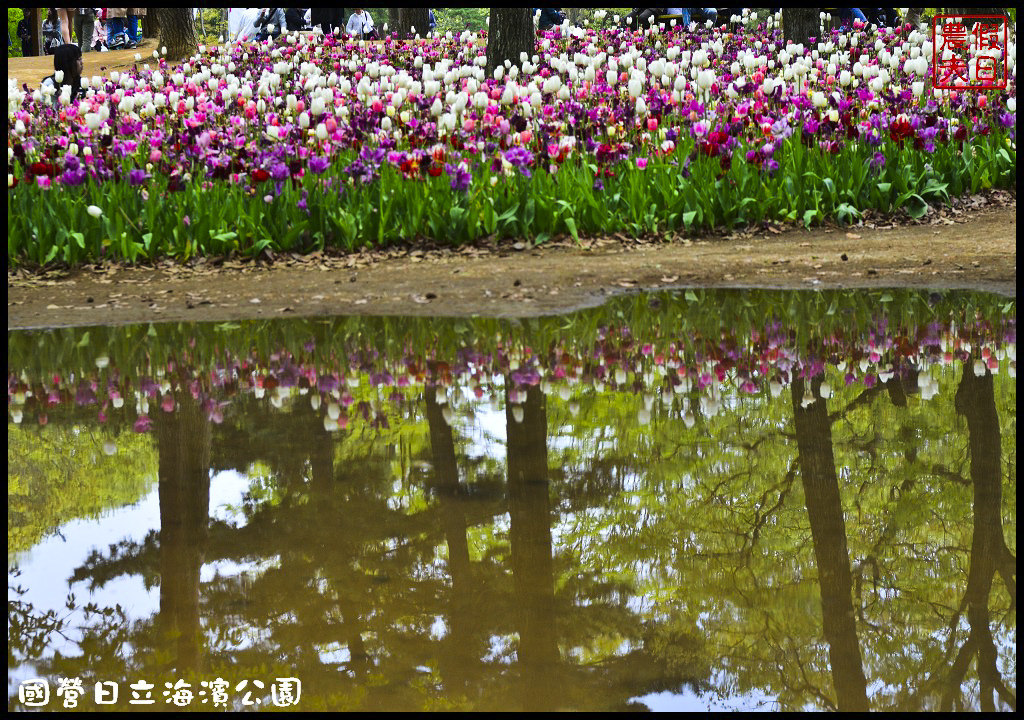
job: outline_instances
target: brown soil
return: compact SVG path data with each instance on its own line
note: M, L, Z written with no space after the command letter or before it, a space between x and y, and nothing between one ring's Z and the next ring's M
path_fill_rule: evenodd
M921 224L849 229L782 230L771 228L716 239L640 242L606 239L556 243L532 249L521 243L453 250L395 250L338 257L279 257L270 263L202 261L185 267L168 262L153 268L90 267L68 272L8 272L8 329L18 328L165 321L225 321L230 319L363 314L523 316L558 313L599 303L614 293L685 287L822 289L827 288L911 287L941 289L975 289L1016 296L1016 201L1012 205L958 213L954 219L939 216Z

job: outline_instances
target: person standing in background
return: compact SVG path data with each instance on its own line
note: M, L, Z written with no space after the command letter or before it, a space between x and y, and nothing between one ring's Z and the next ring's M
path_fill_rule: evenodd
M88 52L92 49L91 45L94 27L94 23L96 18L95 8L77 8L77 13L74 19L74 30L78 45L82 52Z
M356 8L354 12L349 18L346 28L346 33L353 38L364 39L377 39L377 34L373 24L373 20L369 13L361 8Z
M50 7L42 24L42 47L45 55L52 55L57 47L61 46L61 27L59 17L56 9Z
M60 21L62 38L64 44L69 44L73 43L72 34L72 25L75 21L76 17L76 8L58 8L58 17Z
M311 23L314 27L319 25L325 35L333 33L337 29L341 31L345 26L344 8L312 8L311 13Z
M139 29L140 18L146 16L147 12L146 8L142 7L140 8L128 8L128 31L131 47L135 47L141 40Z
M23 57L30 57L36 54L35 46L32 40L31 17L31 8L23 8L23 17L17 26L17 35L21 41L22 53Z

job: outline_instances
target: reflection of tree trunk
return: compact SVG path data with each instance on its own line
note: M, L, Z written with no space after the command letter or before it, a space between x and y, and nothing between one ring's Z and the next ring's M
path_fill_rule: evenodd
M943 709L951 710L973 655L977 654L977 664L981 690L981 710L994 711L994 690L1010 707L1015 709L1015 696L1005 685L998 669L996 649L990 626L989 599L995 573L999 572L1010 593L1011 603L1015 606L1015 558L1006 546L1003 533L1001 510L1001 437L994 396L993 377L987 370L981 377L973 373L973 358L964 363L963 375L954 400L956 412L965 416L968 424L974 522L968 581L961 607L966 607L970 631L950 670L950 680L943 698Z
M166 633L177 637L177 670L187 669L198 673L200 662L199 576L208 523L210 451L210 426L204 412L186 391L178 395L178 409L173 414L161 415L156 422L159 458L160 546L160 618Z
M829 645L829 657L839 711L867 711L869 707L852 602L852 578L840 495L832 446L831 429L825 400L819 397L806 409L800 406L805 389L803 379L793 379L792 392L799 461L821 590L824 635ZM813 380L813 390L817 397L821 379Z
M474 641L473 606L476 600L472 575L467 536L467 521L459 500L460 487L452 429L444 419L441 405L437 401L435 388L429 387L425 391L426 413L429 427L433 464L433 476L429 482L431 489L438 498L440 516L448 547L448 567L452 582L452 593L448 612L450 629L446 642L447 648L441 657L440 671L446 685L463 688L469 680L469 670L479 659L479 641Z
M559 659L554 617L554 580L552 554L546 436L547 430L545 397L537 387L529 387L524 405L522 421L516 422L511 404L506 397L507 463L509 484L510 542L515 599L519 610L519 640L518 659L526 685L523 692L524 710L533 711L552 708L555 704L555 672ZM506 379L506 388L512 384Z

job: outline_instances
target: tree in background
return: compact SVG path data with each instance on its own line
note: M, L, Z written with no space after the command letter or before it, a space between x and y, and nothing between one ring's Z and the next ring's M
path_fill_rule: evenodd
M389 33L397 33L400 38L408 38L418 34L425 37L429 27L429 10L425 6L415 8L390 8L388 13Z
M435 16L437 24L436 32L440 34L451 32L456 35L466 30L480 32L487 29L488 8L483 8L460 7L458 8L443 8L435 9Z
M519 65L521 53L534 54L535 34L531 8L492 8L488 28L487 61L487 74L491 75L496 67L503 65L506 60Z
M168 61L186 58L198 51L198 41L194 18L190 8L155 8L152 13L159 26L159 44L167 49L167 57Z
M787 41L806 44L809 38L820 35L818 8L798 8L784 7L782 11L782 24L784 36Z

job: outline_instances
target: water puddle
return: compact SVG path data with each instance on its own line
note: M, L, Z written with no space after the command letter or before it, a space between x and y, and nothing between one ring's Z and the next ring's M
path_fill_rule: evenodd
M292 706L302 710L804 710L1010 709L1015 703L1015 301L981 294L892 291L844 293L691 291L625 298L575 315L517 321L479 319L351 318L14 332L8 333L9 707L187 709Z

